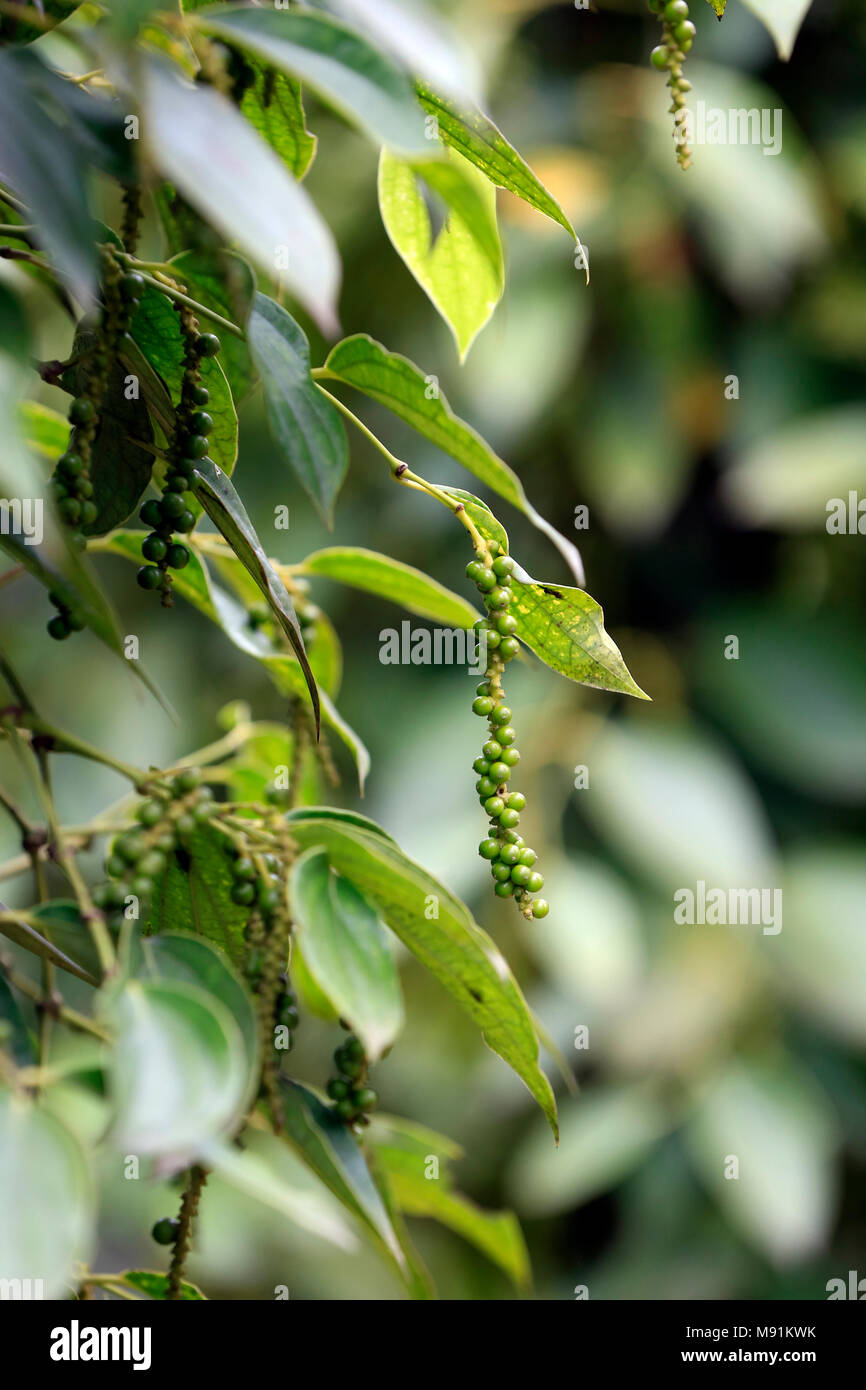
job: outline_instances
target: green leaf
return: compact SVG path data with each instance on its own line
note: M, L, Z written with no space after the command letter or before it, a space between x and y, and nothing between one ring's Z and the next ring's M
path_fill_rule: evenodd
M33 1041L26 1026L17 1001L0 967L0 1051L7 1051L18 1068L34 1065L36 1061L36 1053Z
M135 509L150 480L154 464L154 453L146 446L153 445L154 435L145 399L140 394L134 399L127 399L125 367L116 361L109 371L108 382L93 443L89 473L94 489L92 500L98 508L98 516L90 525L80 528L87 537L102 535L125 521ZM76 396L83 387L87 376L79 366L64 376L64 383ZM95 347L97 340L93 333L76 333L73 349L74 356Z
M169 298L147 285L130 328L132 338L168 392L172 406L176 409L180 403L186 346L178 315ZM226 473L231 474L237 455L238 433L237 417L229 385L217 358L201 358L199 362L203 384L210 393L208 412L214 420L214 428L208 438L209 456ZM142 394L148 398L148 382L142 382ZM172 419L168 434L170 440L175 427Z
M556 1134L556 1107L550 1085L538 1066L538 1042L526 1003L502 955L487 935L479 928L464 905L426 871L402 853L398 846L367 828L300 812L290 818L291 832L303 850L313 845L325 849L333 866L354 883L379 910L385 922L451 994L482 1030L486 1044L511 1066L535 1098ZM426 915L434 904L439 916Z
M452 331L462 362L465 358L475 338L488 321L500 299L504 285L501 260L497 269L489 260L486 239L481 242L459 212L452 208L445 224L434 239L431 218L412 165L383 148L380 159L378 185L380 211L386 231L395 248ZM495 192L483 178L464 164L465 177L476 180L479 198L486 201L490 220L495 228ZM460 156L450 155L455 164Z
M628 694L640 699L650 699L632 679L617 647L605 630L601 606L583 590L521 579L516 572L512 580L512 599L509 611L517 620L517 636L550 667L572 680L594 688Z
M99 979L102 974L102 967L90 931L82 918L78 903L73 899L56 899L40 904L32 909L32 915L39 920L43 934L52 944L63 952L93 979Z
M196 828L186 840L183 854L171 856L165 870L155 881L148 924L154 933L192 932L219 947L236 966L242 968L247 949L243 939L243 930L249 915L248 909L233 902L230 895L233 881L226 837L207 823Z
M813 0L741 0L744 4L766 27L774 40L779 56L784 61L790 59L798 32Z
M399 978L388 936L375 911L356 887L331 868L325 850L310 849L295 862L289 880L289 891L297 931L307 970L341 1017L345 1019L360 1038L371 1061L377 1061L402 1030L404 1015Z
M283 1143L278 1143L274 1136L247 1129L243 1135L244 1150L216 1140L207 1144L202 1155L209 1169L235 1190L258 1202L343 1251L354 1253L359 1245L355 1233L328 1192L311 1185L313 1178ZM293 1164L300 1172L292 1171Z
M338 1199L372 1234L383 1251L390 1256L405 1278L407 1271L407 1263L381 1194L365 1161L363 1153L345 1124L306 1087L283 1077L279 1081L283 1100L283 1133L293 1149Z
M326 16L307 12L230 8L206 12L198 18L202 27L225 42L240 46L296 78L377 143L408 154L430 154L423 117L408 77L365 38Z
M245 1108L252 1102L257 1081L260 1050L260 1037L255 1007L248 992L222 952L211 942L175 931L154 937L142 937L139 942L142 955L143 972L150 978L182 981L202 988L223 1004L238 1025L245 1048L251 1087L245 1101ZM203 872L200 863L197 872Z
M725 10L726 0L707 0L717 17L721 20Z
M302 563L303 572L329 578L389 600L420 616L454 627L470 628L479 617L478 612L467 602L419 570L382 554L357 547L332 547L309 554Z
M379 1165L397 1207L405 1216L432 1218L474 1245L503 1270L519 1289L527 1289L530 1282L529 1256L520 1226L513 1213L506 1211L487 1211L456 1190L448 1161L455 1156L453 1142L389 1117L376 1117L373 1122L370 1137L375 1146ZM431 1158L437 1158L437 1169L432 1171Z
M583 582L583 566L576 547L552 527L528 501L520 479L475 430L455 414L440 391L436 378L425 374L406 357L391 352L366 334L357 334L334 346L326 361L324 371L331 377L354 387L387 408L436 446L463 465L481 481L525 514L560 550L579 582Z
M240 110L248 121L277 153L297 180L303 179L315 156L317 140L307 129L300 84L294 79L266 65L248 52L245 58L255 75L255 81L245 90L240 103Z
M148 62L142 105L142 123L150 149L163 174L211 224L269 274L274 274L275 256L279 254L283 282L311 314L325 334L331 334L336 324L336 302L341 273L333 236L304 189L292 177L277 154L261 138L229 100L214 89L188 84L163 62Z
M50 112L38 98L35 82L41 64L21 64L21 54L0 52L0 123L4 136L0 157L0 180L18 193L28 207L53 262L79 302L90 303L93 294L97 271L94 227L87 201L87 173L85 164L72 142L66 138L56 113Z
M305 696L307 688L304 675L295 657L286 652L278 652L264 635L250 627L246 611L232 596L211 583L210 577L196 553L192 552L188 566L174 574L173 592L189 601L219 627L236 647L262 664L278 689L288 696ZM370 766L369 753L360 738L344 720L325 691L320 688L319 695L323 721L337 734L351 752L356 764L361 794ZM137 565L141 563L140 547L144 532L118 531L98 543L95 548L118 554Z
M421 74L436 87L463 98L478 84L474 61L451 28L428 4L420 4L415 0L408 6L401 0L311 0L315 8L324 8L337 18L366 33L378 47L391 54L413 73Z
M91 984L97 984L99 980L74 960L67 956L45 936L27 923L15 921L0 921L0 934L6 937L25 950L77 977ZM0 912L10 911L0 903Z
M41 36L44 30L11 17L3 16L0 20L0 44L11 43L22 44L31 42ZM57 24L78 8L79 0L42 0L41 8L44 12L44 18Z
M46 406L33 401L21 401L18 408L19 427L21 437L29 449L53 463L66 449L69 436L69 422L64 416Z
M327 525L332 525L334 503L348 466L348 444L343 423L335 408L314 382L310 372L309 344L301 328L282 307L259 292L255 297L248 333L251 352L262 379L271 432L282 454L296 473Z
M574 237L574 229L560 206L501 132L481 111L471 107L458 107L420 81L416 83L416 92L423 108L436 119L440 140L475 166L490 182L515 194L560 225Z
M225 474L208 459L198 462L192 474L192 490L233 551L249 571L271 608L296 655L306 682L313 708L317 730L320 722L320 704L319 693L306 654L296 613L285 586L270 564L240 499Z
M0 1279L31 1281L22 1297L56 1299L68 1297L78 1263L88 1257L92 1237L93 1203L90 1178L84 1153L77 1141L57 1119L25 1097L0 1089L0 1232ZM41 1291L33 1281L42 1281Z
M116 1281L119 1285L131 1288L143 1293L149 1298L155 1300L166 1300L168 1293L168 1276L161 1272L137 1269L124 1271L118 1275ZM182 1280L179 1290L180 1301L199 1301L206 1300L206 1296L196 1285Z
M249 1065L239 1026L223 1004L200 987L177 981L165 983L129 981L112 1003L111 1016L116 1036L111 1061L111 1085L115 1114L113 1138L120 1151L149 1156L194 1156L211 1140L233 1132L242 1114L250 1085Z

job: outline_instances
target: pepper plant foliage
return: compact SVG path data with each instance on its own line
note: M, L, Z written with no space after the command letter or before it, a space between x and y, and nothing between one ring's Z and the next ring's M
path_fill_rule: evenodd
M530 1091L556 1132L556 1102L539 1062L537 1027L506 961L463 904L364 815L324 803L335 778L334 742L349 751L362 789L369 755L338 711L340 640L308 589L318 575L379 595L441 625L477 629L488 663L472 709L488 726L476 766L494 891L543 931L542 874L517 828L525 797L513 788L519 755L503 684L507 664L524 649L568 679L642 698L583 583L579 554L533 508L517 475L429 383L427 371L362 333L337 342L319 365L289 305L336 339L340 266L334 238L302 183L317 147L303 108L308 92L379 146L381 212L392 241L449 324L463 356L502 294L503 274L494 188L507 188L573 235L568 219L508 140L464 92L438 90L420 49L383 48L373 6L160 6L137 4L2 6L0 65L0 254L17 267L0 288L1 495L44 502L40 544L5 526L0 542L13 561L4 581L45 590L45 657L62 677L63 643L87 628L123 662L131 654L92 555L107 552L137 566L137 583L166 608L189 603L247 660L258 661L287 702L284 724L256 722L246 709L228 708L221 735L171 768L126 765L46 720L3 655L0 736L34 790L26 808L2 791L0 807L20 831L21 854L0 872L32 888L32 906L1 911L0 1017L0 1277L41 1278L49 1298L102 1289L108 1297L200 1298L184 1268L210 1173L345 1249L368 1239L418 1298L433 1292L403 1218L424 1215L448 1223L525 1286L526 1254L514 1218L469 1204L448 1176L455 1146L406 1120L377 1114L372 1069L399 1039L404 1013L393 936L431 971ZM536 582L513 559L505 529L484 500L423 478L378 439L383 483L412 487L421 506L444 505L466 533L468 570L486 612L435 578L360 543L274 560L255 532L233 475L238 446L237 404L258 385L264 393L276 467L285 467L328 523L350 462L349 430L372 434L344 401L348 392L386 408L549 536L576 583ZM133 1175L179 1187L153 1238L169 1249L166 1269L92 1270L97 1162L109 1153ZM69 756L106 764L128 780L129 794L83 827L60 824L52 797L52 765ZM40 375L68 394L68 418L34 401L26 377L34 349L18 289L35 277L67 312L70 331ZM297 1077L291 1065L291 1040L306 1011L332 1022L336 1046L333 1076ZM55 1102L57 1085L87 1092L101 1119L82 1133ZM295 1188L272 1158L287 1145L322 1191ZM111 226L95 220L89 189L118 210ZM433 235L423 188L446 210L440 233ZM105 874L94 881L81 855L102 847ZM160 230L162 259L140 254ZM438 1181L425 1180L431 1153L442 1162ZM141 662L129 665L159 699Z

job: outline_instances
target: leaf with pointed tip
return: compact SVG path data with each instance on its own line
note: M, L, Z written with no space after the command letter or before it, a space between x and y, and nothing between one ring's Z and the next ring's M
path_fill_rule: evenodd
M247 51L246 61L254 75L254 81L244 92L240 102L240 110L245 117L279 155L297 180L303 179L316 155L317 139L307 128L301 86L295 79L269 66Z
M435 390L431 390L434 379L426 375L406 357L391 352L367 334L358 334L344 340L331 349L323 370L331 377L354 387L387 408L436 446L463 465L481 481L526 515L530 521L550 539L566 560L579 584L584 580L583 565L577 548L539 514L528 500L520 479L473 428L455 414L435 382Z
M471 163L494 184L513 193L559 224L574 238L574 229L560 206L497 127L477 108L457 105L433 91L425 82L417 81L416 92L423 108L436 119L441 140Z
M294 607L285 586L270 564L240 499L227 476L208 459L197 462L192 475L192 490L217 528L254 579L271 608L297 656L312 702L317 731L320 723L320 705L319 692L309 664Z
M167 1275L156 1271L135 1269L137 1270L126 1270L116 1276L116 1283L122 1287L130 1288L142 1293L149 1299L164 1300L168 1299L169 1281ZM182 1301L206 1301L206 1296L196 1285L186 1281L181 1281L177 1297Z
M16 999L0 967L0 1045L7 1049L15 1065L20 1068L35 1064L36 1054L34 1043L26 1026Z
M294 10L227 8L207 11L197 19L201 27L225 42L240 47L293 76L379 144L412 155L429 155L430 145L426 137L424 119L408 76L357 32L324 15Z
M517 984L498 948L474 921L467 908L441 884L391 842L366 828L299 812L290 819L292 834L303 850L311 846L326 849L331 863L378 908L384 921L451 994L466 1013L480 1026L486 1044L509 1064L534 1096L556 1134L556 1106L551 1088L538 1063L538 1041L529 1010ZM438 903L438 918L428 919L424 909L432 899Z
M766 27L774 40L779 56L784 62L790 59L798 33L813 0L742 0L745 5Z
M462 170L464 180L475 180L478 204L487 208L486 233L482 238L475 229L475 222L466 221L463 212L451 206L445 224L435 236L429 211L412 164L383 147L380 158L378 184L379 205L383 223L392 244L452 331L461 361L465 358L476 336L487 323L501 297L504 286L501 257L496 265L489 257L489 237L496 236L495 193L491 185L456 154L449 155L453 163Z
M67 956L47 938L27 923L7 920L0 922L0 933L25 950L85 981L90 984L97 984L98 980L79 964ZM0 913L10 911L0 904Z
M627 694L640 699L649 699L632 678L617 647L605 630L602 607L584 590L557 585L548 585L522 577L523 571L516 571L512 579L512 600L508 611L517 619L516 636L549 666L574 681L594 688Z
M261 293L256 293L248 330L250 350L262 380L272 436L328 526L332 525L334 503L348 466L348 444L343 423L336 409L315 383L310 373L309 343L300 327L282 307Z
M364 1044L369 1061L376 1061L398 1036L404 1022L402 994L390 941L375 911L356 887L330 867L327 851L312 848L300 856L291 870L289 889L295 923L308 972L341 1017L345 1019Z
M285 267L279 272L288 290L304 305L327 336L336 329L340 266L333 235L303 187L295 181L280 159L224 95L213 89L185 82L163 61L150 60L146 63L141 122L153 158L161 172L208 221L268 273L273 273L276 251L285 250Z
M419 570L383 554L356 547L332 547L311 553L301 563L304 573L325 577L351 586L389 600L422 617L454 627L471 627L480 615L470 604Z

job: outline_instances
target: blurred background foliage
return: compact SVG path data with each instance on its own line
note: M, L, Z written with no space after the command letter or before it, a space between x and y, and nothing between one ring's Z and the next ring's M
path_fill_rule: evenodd
M461 370L448 332L387 242L377 211L375 154L324 111L310 113L321 142L307 185L336 231L346 271L341 323L412 357L521 476L534 503L583 549L588 584L650 705L572 686L533 663L510 668L509 696L522 744L527 836L540 852L552 913L529 927L492 896L475 847L483 832L473 793L473 679L460 669L380 665L380 633L405 615L371 598L319 582L313 593L334 619L345 647L341 710L370 746L374 764L364 808L466 900L499 942L578 1082L576 1097L559 1083L564 1138L557 1152L528 1096L431 978L406 959L407 1034L376 1073L384 1108L440 1129L464 1145L458 1180L478 1201L517 1210L530 1247L538 1296L569 1299L584 1284L591 1298L824 1298L826 1280L866 1268L866 817L866 647L863 624L866 540L825 531L827 500L866 490L866 106L866 15L857 0L821 0L811 7L789 63L780 62L766 29L736 0L721 21L695 0L696 42L686 64L694 101L784 110L782 154L768 158L758 146L699 146L688 174L675 164L663 79L646 63L658 26L635 0L603 0L594 11L531 0L457 0L443 8L482 69L488 110L564 205L590 255L589 287L563 232L504 193L498 202L508 264L505 298ZM183 716L173 725L87 634L60 651L44 635L44 595L34 584L0 588L0 619L11 656L46 715L136 762L160 764L216 737L219 707L240 697L263 719L284 713L264 674L188 608L165 613L137 595L123 561L102 559L129 631L140 634L143 659ZM339 1254L213 1182L190 1272L218 1298L270 1298L277 1283L299 1298L401 1297L373 1256ZM467 547L445 511L389 483L380 459L354 436L352 468L337 511L335 540L385 550L461 590ZM295 561L329 540L311 506L272 459L259 394L243 411L237 481L258 530L280 560ZM783 887L783 929L673 925L673 892L702 878L710 885ZM111 1174L97 1268L154 1263L148 1225L166 1210L166 1191ZM506 1278L454 1236L416 1221L418 1241L446 1298L510 1298ZM77 763L57 769L65 819L80 823L122 790L111 773ZM567 580L560 557L523 519L492 498L522 565L545 580ZM450 462L370 410L392 448L429 477L463 483ZM297 1074L323 1083L334 1032L311 1020L298 1035ZM31 282L27 291L44 358L64 355L70 331ZM77 1094L69 1099L76 1126L100 1125ZM356 805L351 766L339 751L345 804ZM291 506L290 532L272 530L277 505ZM740 1180L724 1179L726 1155L739 1157ZM574 532L577 506L589 507L589 529ZM12 828L1 825L4 853L17 851ZM739 659L724 658L729 636L739 637Z

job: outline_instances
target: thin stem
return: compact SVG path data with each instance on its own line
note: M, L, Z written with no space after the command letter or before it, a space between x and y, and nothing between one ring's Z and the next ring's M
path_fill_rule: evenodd
M19 727L52 740L53 746L52 751L80 756L107 766L133 782L137 786L148 781L148 773L139 768L114 758L75 736L59 729L31 713L26 713L17 721Z
M394 456L384 443L337 397L327 390L317 381L318 388L329 401L336 408L358 429L388 462L392 473L398 479L407 471L406 466L401 460ZM314 379L321 375L326 369L321 368L311 370Z
M110 1034L89 1017L70 1007L58 998L55 1002L57 1017L71 1028L91 1035L103 1041L110 1041ZM36 1003L40 1002L41 996L38 987L29 979L8 966L4 963L4 969L10 984L17 990Z
M150 275L142 268L147 262L138 262L136 258L112 248L115 256L140 274L145 282L169 297L191 309L199 317L205 317L239 338L244 339L246 334L240 327L208 307L196 301L172 285L166 283L163 279Z
M183 1195L179 1217L179 1228L173 1251L168 1277L166 1300L179 1300L181 1296L181 1287L191 1240L193 1223L197 1213L201 1192L206 1182L206 1171L200 1166L196 1165L191 1169L188 1184Z

